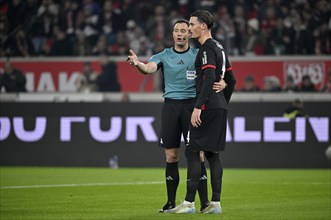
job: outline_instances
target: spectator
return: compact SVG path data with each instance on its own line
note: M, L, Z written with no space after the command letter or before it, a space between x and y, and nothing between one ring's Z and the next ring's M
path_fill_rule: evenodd
M90 44L86 41L85 35L81 32L80 32L78 33L77 34L77 39L76 41L73 45L73 54L79 56L86 56L91 54L92 52L92 48Z
M243 55L244 54L243 45L243 37L245 33L246 29L246 23L244 15L244 9L242 5L237 5L235 6L234 17L235 35L234 41L235 47L234 55L239 54L239 55Z
M255 81L253 77L249 75L245 78L243 89L242 87L241 91L244 92L256 92L261 90L259 88L256 84L255 86Z
M265 78L264 76L263 83L263 91L266 92L276 92L281 91L280 83L278 78L274 76L266 76Z
M300 91L305 92L312 92L316 91L316 90L315 86L311 80L310 76L308 75L304 75L302 79L302 83L300 89Z
M5 64L5 71L0 77L0 91L2 91L3 86L5 90L7 92L26 92L26 78L22 71L13 67L11 62L8 59Z
M140 6L136 3L140 1L128 0L123 0L125 1L121 1L120 16L118 16L119 20L118 23L120 30L126 31L126 25L129 20L134 20L138 23L140 23L139 15L140 11L138 7Z
M285 53L284 38L286 34L284 29L283 19L279 18L278 17L276 24L276 26L271 29L267 40L267 51L270 54L280 55Z
M235 26L233 20L228 12L226 7L219 7L218 12L219 15L221 16L219 20L218 18L218 23L216 20L217 29L215 33L215 35L216 39L220 41L224 47L228 49L227 50L229 54L233 54L234 52L235 44L234 46L236 34L235 31Z
M291 119L293 119L297 117L305 117L306 115L304 114L303 107L303 102L299 99L295 99L291 106L288 107L285 111L283 115L285 117Z
M307 30L307 27L305 23L303 23L301 16L297 15L297 17L294 23L294 25L293 29L295 38L294 43L295 41L294 48L294 53L297 54L313 54L314 50L314 40L312 35L310 31Z
M5 57L7 52L10 45L10 41L9 43L8 40L9 24L7 16L4 13L0 12L0 46L1 44L0 51L0 57Z
M298 92L299 90L298 86L296 85L292 76L287 76L285 83L282 90L286 92Z
M83 72L75 82L76 86L78 92L93 92L98 91L98 87L96 83L97 77L98 77L98 73L92 69L91 64L90 62L85 62L83 65Z
M255 19L250 19L248 22L247 34L244 41L245 53L250 54L260 55L264 53L264 41L262 33L259 30L259 24L258 20L254 18Z
M209 11L211 13L213 13L215 11L216 1L214 0L202 0L198 1L195 2L199 2L197 4L197 8L200 8L198 9Z
M57 18L58 13L59 15L59 10L60 10L58 5L53 2L53 0L43 0L42 3L38 9L38 13L37 11L38 16L40 16L44 14L48 14L52 16L53 18Z
M51 38L53 34L53 28L56 23L58 19L59 10L60 10L57 4L56 4L51 0L43 0L41 5L40 6L37 11L37 15L32 19L31 18L31 23L29 29L27 33L32 36L32 41L36 55L40 55L42 54L44 50L44 46L48 39L52 39Z
M52 46L51 49L50 55L55 56L68 56L73 55L73 48L71 43L67 37L66 33L62 30L61 30L59 26L55 26L57 27L54 27L54 32L55 38Z
M107 39L105 35L100 35L96 45L95 46L92 50L92 55L98 55L105 54L110 55L111 49L109 45L108 44Z
M111 51L112 55L127 55L128 52L130 48L129 47L128 42L125 37L125 32L123 31L119 31L117 34L116 39L117 37L117 43L113 45L112 44Z
M79 28L78 33L82 32L86 38L86 42L90 45L88 46L93 48L93 47L97 42L99 33L98 29L99 21L99 17L98 13L95 12L99 10L98 8L99 8L98 4L90 3L84 5L83 10L80 16L78 21L79 25Z
M63 3L62 10L60 10L59 17L59 26L69 35L74 35L76 32L78 28L78 18L80 13L78 1L74 0L65 0Z
M22 28L18 28L15 37L15 43L13 43L13 47L11 52L12 52L14 56L16 56L29 57L29 56L34 54L34 51L32 41L31 43L30 38L27 37L26 34Z
M102 55L101 58L102 71L100 75L98 77L96 82L97 82L99 89L100 92L113 92L120 91L120 85L118 81L117 72L117 66L115 62L109 62L106 56Z
M160 41L164 40L164 36L169 33L171 33L170 28L167 23L166 21L165 10L163 6L162 5L158 5L154 10L154 15L149 17L149 18L146 24L147 32L149 35L152 41Z
M130 44L129 46L132 50L137 51L137 55L143 55L145 54L140 54L142 43L143 42L145 42L145 35L143 34L143 30L137 25L135 21L131 20L129 20L126 25L127 27L126 34L125 32L126 38Z
M115 21L118 20L119 20L118 17L117 13L113 10L112 6L112 2L109 0L108 0L104 2L102 15L100 19L100 30L101 34L106 36L107 42L110 45L112 45L116 43L116 33L118 29L117 25Z

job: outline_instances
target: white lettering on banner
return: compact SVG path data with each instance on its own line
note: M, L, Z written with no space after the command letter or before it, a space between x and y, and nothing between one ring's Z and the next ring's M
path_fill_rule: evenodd
M55 87L54 82L52 76L53 75L49 72L43 72L40 77L40 80L38 84L37 91L46 91L53 92L55 91Z
M78 72L74 72L69 76L69 75L67 72L60 72L59 77L59 91L76 91L76 87L75 83L79 77L80 73ZM69 78L68 80L68 76Z
M108 131L104 131L100 129L100 121L101 121L99 117L91 117L89 121L89 129L91 134L94 139L100 142L110 142L114 141L119 138L120 135L122 130L122 118L120 117L112 117L110 120L110 128Z
M227 120L227 129L226 138L226 142L232 142L232 137L230 129L229 123Z
M280 142L278 141L286 142L290 142L291 140L291 132L289 131L276 131L275 126L276 123L279 122L289 122L290 120L291 119L280 117L269 117L264 119L264 141L267 142Z
M34 82L35 78L35 74L32 72L27 72L26 75L26 87L27 91L31 92L35 91L35 86L34 88L35 83Z
M26 75L27 82L26 85L27 90L31 92L38 91L38 92L43 91L47 91L52 92L56 91L55 84L56 81L58 81L58 91L65 92L67 92L76 91L76 87L75 83L79 77L79 75L82 73L78 72L74 72L70 74L66 72L61 72L56 76L50 72L41 72L39 81L36 81L34 72L27 72ZM53 77L58 77L58 79L53 79Z
M4 140L9 136L11 128L10 121L10 119L6 117L0 117L0 141Z
M295 132L295 138L296 142L304 142L306 138L306 119L302 117L303 118L299 117L301 118L296 118L295 129L296 127Z
M47 120L46 117L36 117L35 127L34 130L30 131L26 131L24 127L24 122L23 117L15 117L13 120L14 127L13 125L14 132L17 138L22 141L27 142L34 142L38 141L44 136L46 129L46 124Z
M319 142L328 142L329 138L329 119L327 118L309 118L309 121L311 125L316 137Z
M132 142L137 141L138 129L139 126L146 140L149 142L157 141L158 139L156 134L152 125L152 122L156 119L153 117L127 117L126 124L126 140L130 142Z
M316 138L317 142L329 142L329 117L323 117L297 118L296 117L294 127L289 130L277 130L275 125L290 123L290 119L279 117L264 117L260 128L252 131L246 129L246 117L233 117L233 127L231 130L227 121L227 128L226 141L239 143L246 142L291 142L305 142L307 133L307 122L310 126L312 131ZM89 120L83 116L73 116L71 117L65 116L60 118L60 123L59 140L63 142L69 142L73 140L77 140L80 138L77 134L72 138L72 134L76 134L80 130L71 126L75 123L79 126L87 126L85 122L88 122L88 127L92 138L99 142L112 142L118 140L123 131L125 140L129 142L134 142L138 141L138 134L140 130L146 142L157 142L158 140L153 124L156 118L151 116L129 117L125 117L125 129L123 126L124 117L110 117L110 128L107 130L101 130L101 122L102 118L98 117L90 117ZM34 130L28 131L24 128L24 117L12 117L12 125L9 117L0 117L0 141L5 141L12 133L17 139L23 142L37 142L46 135L47 117L36 117ZM233 136L230 132L233 131Z
M233 132L234 132L234 141L237 142L260 142L261 140L261 131L246 131L245 128L246 121L244 117L235 117L234 120L234 126L235 128ZM227 136L228 134L230 132L227 132Z
M71 124L75 122L78 123L86 122L85 121L85 117L61 117L60 124L60 140L64 142L68 142L71 141Z

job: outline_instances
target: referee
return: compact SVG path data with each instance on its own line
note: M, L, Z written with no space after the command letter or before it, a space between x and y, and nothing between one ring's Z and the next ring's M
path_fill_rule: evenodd
M203 150L209 163L210 168L212 192L212 196L210 204L200 212L205 213L222 213L220 202L223 169L219 157L219 152L224 150L225 146L227 115L227 107L234 89L236 81L233 74L232 69L225 51L220 43L214 40L211 35L211 30L215 21L209 11L196 11L191 16L189 23L189 30L192 34L192 38L197 39L201 45L195 63L197 77L196 80L197 100L191 118L191 122L189 138L185 153L188 163L187 189L185 201L181 204L168 212L173 213L194 213L195 209L194 205L195 195L198 187L201 170L199 158L199 152ZM213 91L213 83L219 80L223 78L228 86L222 92L218 93Z
M194 61L199 49L190 48L188 42L190 36L188 31L189 21L181 19L175 22L173 32L174 47L164 49L163 51L152 56L149 60L147 64L140 62L134 51L130 50L130 55L128 57L127 62L136 67L143 75L154 73L159 69L162 69L164 84L164 91L163 96L165 100L163 104L159 145L165 149L166 163L165 175L168 200L164 206L159 212L165 212L175 207L176 193L179 182L179 175L178 168L180 144L182 133L186 141L190 123L190 119L196 100L195 76L196 77ZM199 160L199 171L200 169L199 180L200 183L198 189L201 205L201 209L205 209L209 205L207 189L207 178L206 169L204 163L204 156L202 153ZM215 84L215 90L220 90L225 87L224 81Z

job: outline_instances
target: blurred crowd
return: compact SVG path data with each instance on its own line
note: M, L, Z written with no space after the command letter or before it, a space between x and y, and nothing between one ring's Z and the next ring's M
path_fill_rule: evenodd
M246 76L244 83L242 88L236 89L237 91L246 92L285 92L289 93L296 92L324 92L331 93L331 69L328 74L329 79L326 84L318 88L312 81L310 75L304 75L300 83L296 83L292 76L287 76L283 85L281 83L278 77L274 76L265 76L263 79L263 83L261 88L257 85L254 78L250 75Z
M148 56L160 51L165 47L172 46L172 24L179 18L189 18L190 14L197 9L209 10L216 19L216 25L213 31L214 38L220 41L231 55L312 55L331 54L331 2L324 0L0 0L0 39L1 45L0 56L20 57L39 56L85 56L108 55L116 56L127 55L129 48L133 49L139 56Z

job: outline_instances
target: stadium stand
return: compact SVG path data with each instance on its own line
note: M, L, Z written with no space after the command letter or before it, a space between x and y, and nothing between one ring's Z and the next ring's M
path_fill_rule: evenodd
M331 54L330 30L331 26L331 7L330 2L323 0L295 0L291 1L281 0L252 0L248 1L240 0L187 0L181 1L153 0L28 0L2 0L0 4L0 38L1 44L0 55L14 57L49 56L92 56L102 54L115 56L126 55L129 48L133 48L139 55L148 56L163 49L164 47L171 46L171 25L177 18L188 18L195 9L203 9L211 11L216 19L216 26L213 31L214 38L222 42L230 55L312 55Z

